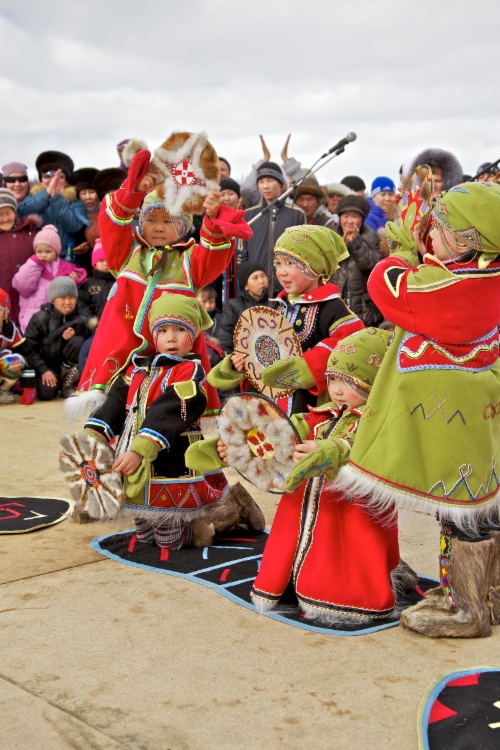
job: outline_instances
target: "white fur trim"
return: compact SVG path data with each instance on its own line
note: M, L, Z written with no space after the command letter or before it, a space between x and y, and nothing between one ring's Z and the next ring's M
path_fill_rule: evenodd
M255 594L251 592L251 598L253 603L255 607L258 612L264 614L272 610L277 606L278 602L262 598Z
M136 153L142 150L147 150L148 146L144 140L133 138L128 141L128 143L123 150L122 155L122 160L125 165L129 167Z
M106 395L102 391L94 389L85 393L80 393L65 400L63 409L66 419L71 423L77 420L85 419L97 408L103 404L106 399Z
M376 515L391 514L395 519L398 510L419 511L425 514L431 514L436 513L439 519L449 520L466 533L476 535L479 523L488 522L500 508L500 489L486 506L478 507L458 507L438 501L434 502L429 498L420 497L394 489L360 474L348 465L341 467L334 482L328 485L331 489L352 495Z
M160 173L164 178L164 201L169 213L173 215L184 213L183 208L184 203L191 200L195 196L206 196L210 191L219 189L219 183L215 180L208 180L201 169L199 162L202 151L208 143L207 137L204 132L191 134L182 146L173 151L160 147L155 150L152 162L158 169ZM184 159L192 155L191 163L195 176L205 184L201 185L192 185L178 186L172 176L168 168L167 163L177 164Z
M388 619L388 617L378 617L375 615L351 615L335 611L330 611L306 605L300 601L299 606L304 613L307 620L312 620L327 625L339 625L366 624L374 620L381 621Z

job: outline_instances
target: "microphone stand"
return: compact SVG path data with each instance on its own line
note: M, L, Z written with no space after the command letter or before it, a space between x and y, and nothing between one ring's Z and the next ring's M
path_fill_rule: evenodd
M345 151L345 146L343 146L338 149L325 161L316 168L316 164L323 158L323 156L319 158L302 178L276 199L265 207L254 217L247 222L251 225L260 218L271 211L275 205L284 199L293 191L299 188L305 179L314 174L318 171L333 159Z

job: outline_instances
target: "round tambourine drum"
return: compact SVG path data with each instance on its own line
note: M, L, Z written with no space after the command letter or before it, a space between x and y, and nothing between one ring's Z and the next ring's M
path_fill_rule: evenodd
M113 471L112 466L116 458L113 449L108 445L99 442L91 436L83 432L78 432L72 435L65 435L61 438L60 467L69 486L71 492L77 504L75 510L81 513L86 512L92 519L101 520L115 518L123 501L123 481L120 473Z
M285 492L285 482L294 465L293 454L295 447L302 441L289 418L272 400L260 394L245 393L229 398L224 405L217 420L220 439L224 442L227 448L226 463L235 469L246 479L263 491L281 493Z
M299 339L288 321L281 314L270 308L262 306L256 306L248 309L242 313L236 324L233 339L235 353L241 355L245 358L245 376L258 392L273 399L285 398L294 393L292 389L281 389L268 387L262 383L262 372L277 361L303 355Z

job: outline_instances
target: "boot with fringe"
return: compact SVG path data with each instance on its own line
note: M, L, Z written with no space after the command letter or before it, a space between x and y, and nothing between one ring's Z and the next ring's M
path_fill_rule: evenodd
M79 371L77 365L63 364L61 368L61 396L66 399L75 395L80 377Z

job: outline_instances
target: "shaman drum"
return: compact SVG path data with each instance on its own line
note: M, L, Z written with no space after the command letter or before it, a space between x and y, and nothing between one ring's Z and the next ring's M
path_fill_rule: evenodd
M262 306L255 306L244 311L239 318L235 327L233 342L235 353L241 355L245 358L245 376L258 392L273 399L285 398L293 393L292 389L281 389L265 386L262 382L262 372L277 361L303 355L299 339L289 323L284 316L270 308Z
M285 492L285 482L294 465L292 456L296 445L302 442L292 423L286 415L271 399L259 394L246 393L229 398L224 405L217 422L220 438L227 447L226 463L237 470L242 476L263 491L281 493Z
M65 435L60 439L61 448L59 464L73 496L77 503L75 510L81 513L87 512L91 519L99 520L115 518L123 501L123 481L120 473L113 471L112 466L115 460L114 450L108 445L99 442L89 435L83 432L78 432L72 435Z

